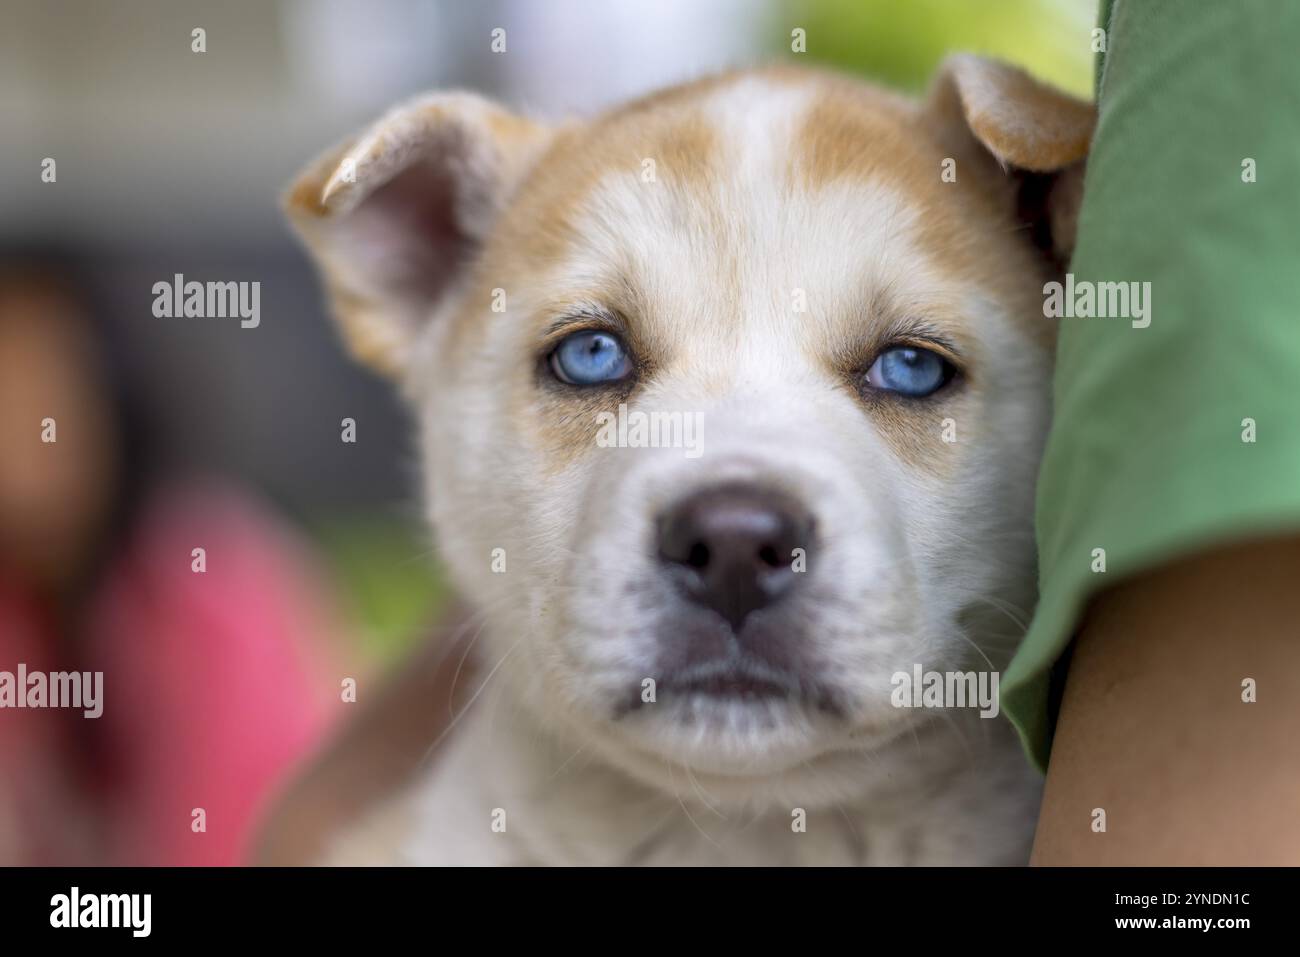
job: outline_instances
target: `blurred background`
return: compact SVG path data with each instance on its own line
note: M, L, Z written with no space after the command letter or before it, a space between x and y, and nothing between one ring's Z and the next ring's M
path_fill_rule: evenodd
M540 116L586 115L630 96L728 66L783 58L824 63L917 91L946 52L963 49L1002 57L1081 96L1091 94L1094 0L216 0L0 0L0 672L103 670L105 715L89 721L80 712L0 708L0 864L226 864L240 861L262 806L352 707L341 687L352 677L360 690L427 636L449 602L421 522L408 420L386 385L347 362L326 318L314 276L278 214L277 195L300 165L401 98L434 87L470 87ZM180 273L192 281L261 282L260 326L242 330L237 320L155 318L153 285ZM806 53L791 52L791 32L806 30ZM505 29L506 52L490 52L493 29ZM356 442L341 441L342 419L356 420ZM205 52L193 51L195 28L204 30Z

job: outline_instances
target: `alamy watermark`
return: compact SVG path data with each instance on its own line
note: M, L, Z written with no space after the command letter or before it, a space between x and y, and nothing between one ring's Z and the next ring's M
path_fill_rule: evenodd
M920 664L914 664L912 672L896 671L891 678L891 703L897 708L980 708L980 718L994 718L1000 713L999 692L1000 674L995 671L946 672L924 671Z
M1132 328L1147 328L1151 321L1151 282L1094 282L1086 280L1076 281L1073 273L1066 273L1064 283L1053 281L1046 283L1043 288L1044 299L1043 314L1049 318L1130 318Z
M260 323L260 281L243 281L211 282L185 281L183 274L176 273L171 282L159 281L151 287L154 294L153 315L160 318L239 318L241 329L257 328Z
M28 671L25 663L18 663L16 672L0 671L0 708L81 708L85 718L100 718L103 708L103 672L56 672Z
M71 886L69 893L53 895L50 900L51 912L49 921L52 928L116 928L129 929L136 938L149 937L151 932L151 893L98 894L82 892L78 886Z
M625 403L620 403L617 414L606 411L598 412L595 417L598 428L596 439L597 446L603 448L683 448L686 458L699 458L702 454L703 413L697 412L629 411Z

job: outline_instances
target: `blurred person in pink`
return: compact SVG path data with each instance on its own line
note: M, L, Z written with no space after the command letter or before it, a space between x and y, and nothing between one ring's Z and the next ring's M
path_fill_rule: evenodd
M0 706L0 864L224 865L243 862L260 807L341 709L334 661L338 623L323 577L291 530L247 495L229 485L155 480L121 372L65 270L29 266L0 270L0 678L7 674L102 673L102 715L93 718L74 708Z

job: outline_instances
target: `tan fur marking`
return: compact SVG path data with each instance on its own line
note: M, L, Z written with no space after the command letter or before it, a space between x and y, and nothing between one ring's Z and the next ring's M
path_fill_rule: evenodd
M838 78L831 78L814 108L805 116L798 139L801 149L792 160L791 177L802 188L815 191L845 177L867 183L876 179L900 190L918 208L922 244L938 264L957 277L978 277L993 295L1025 304L1012 314L1044 350L1054 347L1055 327L1041 320L1041 301L1026 298L1025 275L1049 276L1048 268L1015 233L1021 228L1014 218L1014 195L1004 174L989 157L970 150L961 153L948 148L961 140L949 131L944 143L935 133L936 118L908 103ZM957 183L941 180L942 160L951 157L957 160Z
M686 107L681 94L662 98L658 107L642 102L583 127L569 127L559 132L519 190L483 256L482 264L505 264L498 274L480 276L480 283L507 288L531 283L562 258L579 238L575 225L581 214L584 200L607 176L624 173L629 177L641 177L641 159L654 158L658 182L646 187L671 189L708 210L711 220L720 228L724 211L709 205L708 179L718 174L716 133L698 111ZM485 323L502 317L467 308L456 317L447 348L460 355L484 341ZM626 290L609 290L601 300L614 307L628 307ZM573 302L584 298L582 290L568 290ZM702 89L716 86L717 80L703 82Z

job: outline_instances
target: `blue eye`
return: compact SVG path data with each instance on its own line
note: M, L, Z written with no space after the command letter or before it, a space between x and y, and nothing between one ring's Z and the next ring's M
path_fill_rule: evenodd
M867 372L867 383L877 389L894 392L911 397L930 396L950 380L955 370L944 358L932 351L911 347L894 347L880 354Z
M632 371L632 362L622 342L613 334L596 330L587 330L574 333L563 339L551 355L549 360L551 369L560 380L571 385L591 385L614 382L626 378Z

